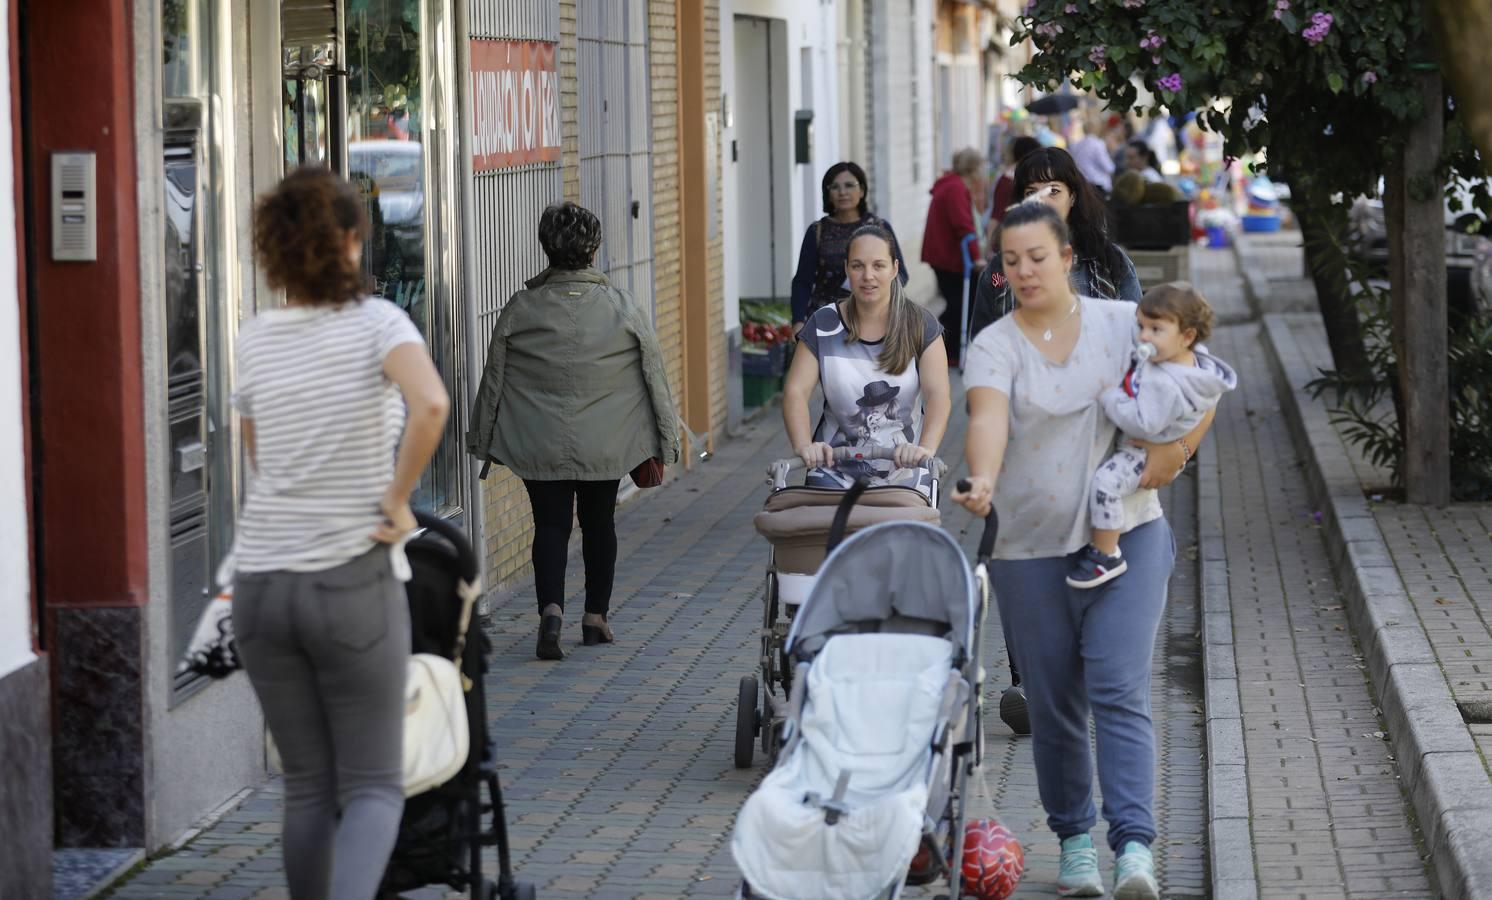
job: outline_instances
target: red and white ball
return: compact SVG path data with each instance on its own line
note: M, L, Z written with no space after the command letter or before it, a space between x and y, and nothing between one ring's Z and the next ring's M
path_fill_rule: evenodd
M964 895L981 900L1004 900L1014 893L1022 877L1024 868L1024 854L1020 842L1010 831L994 819L971 819L966 823L961 868Z

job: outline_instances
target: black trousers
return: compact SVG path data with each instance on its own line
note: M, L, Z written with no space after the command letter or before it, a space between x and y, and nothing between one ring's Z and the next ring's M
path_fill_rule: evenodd
M944 332L944 339L950 366L956 366L961 359L963 322L966 315L964 300L965 280L961 271L955 272L933 267L939 292L945 301L945 310L938 318ZM967 282L970 299L975 295L979 272L977 268L970 276Z
M617 547L614 517L619 481L525 480L524 484L530 498L535 524L532 555L539 612L551 604L564 608L566 567L573 520L578 517L582 533L582 551L585 573L585 612L604 615L608 612L614 577Z

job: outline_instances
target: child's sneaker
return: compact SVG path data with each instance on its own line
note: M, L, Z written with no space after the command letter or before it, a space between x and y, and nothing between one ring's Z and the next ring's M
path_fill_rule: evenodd
M1105 893L1099 872L1097 852L1089 835L1084 833L1069 837L1061 842L1061 849L1057 887L1058 895L1064 897L1100 897Z
M1101 585L1123 574L1127 569L1127 562L1120 556L1109 556L1090 544L1084 547L1075 557L1066 582L1070 587L1081 589L1090 589Z
M1138 841L1131 841L1126 843L1116 862L1114 900L1160 900L1159 888L1155 878L1152 853L1148 846Z

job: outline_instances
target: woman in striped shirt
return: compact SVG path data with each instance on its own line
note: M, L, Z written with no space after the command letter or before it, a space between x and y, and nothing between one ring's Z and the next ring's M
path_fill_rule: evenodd
M255 211L255 248L269 284L286 292L286 306L263 311L244 327L239 338L235 403L253 471L235 545L234 620L238 646L282 758L285 775L284 858L290 893L294 900L373 897L394 844L403 808L402 769L403 692L410 639L406 594L399 579L403 540L416 525L408 501L440 438L448 409L448 396L417 329L405 314L386 300L368 297L359 258L370 227L362 201L350 184L324 169L300 169L260 200Z

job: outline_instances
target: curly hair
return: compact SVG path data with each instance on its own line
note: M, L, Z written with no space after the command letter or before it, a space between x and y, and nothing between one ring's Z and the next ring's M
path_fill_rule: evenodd
M284 290L289 298L300 303L333 305L358 300L372 288L357 259L348 254L347 243L349 231L365 242L371 230L363 199L352 184L323 167L301 167L290 174L257 201L254 213L254 245L269 286Z
M570 201L550 205L542 212L537 235L552 268L575 270L590 267L602 241L601 224L594 213Z
M1190 329L1196 333L1192 344L1204 342L1210 337L1214 318L1213 313L1207 301L1190 283L1179 281L1156 286L1143 295L1139 304L1139 312L1151 318L1175 321L1183 334Z
M831 186L840 173L848 172L858 183L861 190L861 196L858 206L858 214L863 219L868 213L868 180L863 168L851 161L841 161L829 167L821 181L822 205L824 213L832 216L836 210L831 194Z

